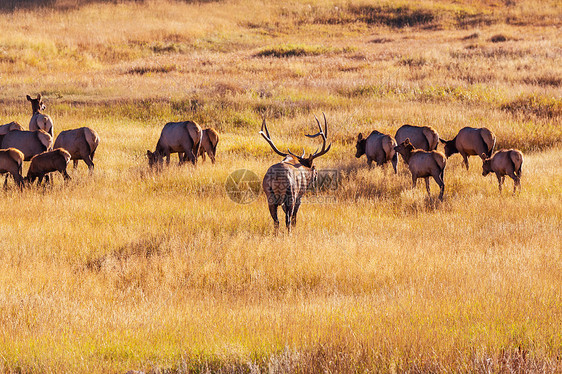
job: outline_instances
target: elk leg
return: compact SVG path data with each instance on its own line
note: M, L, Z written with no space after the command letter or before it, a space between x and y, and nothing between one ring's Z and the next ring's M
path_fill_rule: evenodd
M496 173L496 175L498 180L500 195L502 191L503 177L498 173Z
M412 173L412 188L415 188L417 184L417 177L416 175Z
M367 161L369 169L371 169L372 165L372 161L374 161L369 157L367 157Z
M187 160L188 160L193 164L195 165L197 160L197 159L194 154L192 150L191 149L187 149L185 153L184 161Z
M66 169L62 169L64 170L60 171L63 176L65 180L70 180L71 178L67 172Z
M395 172L396 175L397 173L397 169L398 155L399 154L395 153L392 159L392 165Z
M211 151L209 154L209 156L213 165L215 162L215 157L214 152Z
M514 181L514 185L513 194L517 193L516 192L516 188L519 184L520 181L518 176L512 171L508 174Z
M297 218L297 213L299 209L301 203L300 199L298 200L297 200L294 206L291 223L294 228L296 226Z
M200 155L202 159L202 162L205 162L206 160L206 152L202 150L201 152L200 150ZM214 164L214 160L212 157L211 159Z
M78 167L78 161L79 160L75 159L73 161L73 168L75 171Z
M285 221L289 234L291 231L291 225L292 217L294 212L294 208L295 204L291 195L287 195L289 196L285 196L285 200L283 203L283 209L285 213Z
M430 184L429 177L425 177L424 180L425 178L425 183L427 192L429 197L431 197L430 192Z
M270 214L274 222L274 229L276 236L279 230L279 226L278 213L277 215L278 210L278 206L275 204L269 204L269 208Z
M8 181L7 183L8 178L8 174L6 174L4 184L4 189L7 189ZM15 180L15 177L14 178Z
M463 162L467 170L469 170L468 154L467 156L465 153L461 153L461 154L463 158Z
M378 156L377 154L376 162L378 166L383 166L385 164L386 160L386 156L383 154L379 154Z
M443 198L445 186L444 184L443 177L444 171L442 170L440 170L440 172L433 175L433 177L436 183L439 185L440 189L439 199L443 202Z

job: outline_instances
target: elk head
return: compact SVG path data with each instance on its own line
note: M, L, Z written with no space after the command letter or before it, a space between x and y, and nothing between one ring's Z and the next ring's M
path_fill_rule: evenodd
M331 142L326 148L327 134L327 121L324 113L323 112L324 122L324 129L322 129L320 122L316 116L315 117L319 131L318 133L310 135L310 134L304 135L310 138L321 136L323 141L322 147L320 151L318 149L312 154L305 158L305 152L303 148L303 154L299 156L291 152L290 149L287 149L287 153L281 152L275 145L272 140L267 127L266 122L264 117L260 133L265 140L266 140L273 150L273 151L281 156L286 157L290 154L294 159L294 160L299 162L299 164L307 168L313 168L313 160L325 154L329 151L331 147Z
M32 99L29 95L26 96L27 100L31 102L32 108L32 110L34 114L40 111L41 110L45 110L46 107L45 106L42 100L42 97L39 93L36 99Z

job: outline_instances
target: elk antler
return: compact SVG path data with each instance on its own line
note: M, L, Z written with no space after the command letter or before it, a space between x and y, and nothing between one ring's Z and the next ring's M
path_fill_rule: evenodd
M323 155L329 151L331 147L331 143L329 144L327 148L326 149L327 133L327 122L326 118L325 113L323 113L324 123L324 130L323 130L319 120L318 119L315 114L315 119L317 123L319 130L319 132L313 135L306 135L307 137L314 138L320 136L322 136L323 142L322 148L320 152L318 152L318 148L310 157L312 160Z
M278 154L284 157L285 157L289 154L288 153L284 153L278 150L271 139L266 123L265 119L264 117L262 124L261 131L258 133L262 135L262 136L269 144L274 151Z

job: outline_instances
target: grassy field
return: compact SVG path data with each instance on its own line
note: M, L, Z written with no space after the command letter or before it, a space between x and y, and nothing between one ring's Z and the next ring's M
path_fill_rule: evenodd
M0 14L0 124L15 120L27 127L32 110L24 95L42 93L56 132L86 125L96 129L101 138L93 177L82 163L66 185L59 174L51 187L18 190L11 181L0 197L0 371L7 372L224 372L562 372L562 28L562 7L558 1L427 0L419 1L311 1L123 2L61 0L44 2L44 8L6 6ZM481 162L472 157L469 172L462 168L459 154L447 160L445 200L437 201L438 187L433 181L431 199L420 182L414 190L407 167L400 161L397 176L390 167L368 169L365 159L354 158L356 134L374 129L392 134L404 123L433 126L443 138L450 139L464 126L487 127L496 134L499 148L516 147L524 152L522 192L513 197L511 179L500 196L495 176L481 177ZM262 177L269 166L280 159L258 133L263 115L267 116L270 132L279 148L315 150L319 140L305 138L325 111L333 150L316 161L317 168L338 171L338 189L312 193L299 212L299 221L293 233L275 236L264 196L247 205L232 203L224 188L229 173L244 167ZM145 150L153 150L165 122L191 119L221 132L216 165L200 162L197 167L173 165L159 174L149 171Z

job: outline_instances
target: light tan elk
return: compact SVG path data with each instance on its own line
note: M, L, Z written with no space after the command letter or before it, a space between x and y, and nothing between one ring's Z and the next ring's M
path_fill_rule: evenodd
M44 176L47 182L50 182L49 176L46 174L57 171L61 173L66 181L71 179L66 170L68 163L70 162L71 156L67 151L61 148L58 148L51 151L44 152L35 156L32 158L26 179L29 183L33 183L38 177L38 184L42 183Z
M289 150L285 153L278 150L271 138L264 118L260 133L271 147L273 151L284 158L281 162L273 165L268 169L264 177L262 185L267 198L270 213L274 223L275 234L279 232L278 206L281 205L286 217L285 221L288 232L296 225L297 217L297 213L301 203L301 198L314 181L316 177L316 171L313 163L315 159L327 153L331 149L331 144L326 147L327 133L327 122L324 114L324 130L317 117L315 117L319 130L319 132L313 135L305 135L308 137L313 138L321 136L323 141L321 150L313 153L306 158L304 150L301 156L297 156Z
M0 174L8 173L11 174L14 180L21 189L23 185L22 168L24 157L22 152L14 148L7 149L0 149ZM4 187L8 186L7 185L7 175L6 177Z
M407 138L414 148L427 151L436 150L439 142L439 136L436 130L431 127L427 126L422 126L402 125L397 131L395 135L395 140L397 144L402 144Z
M444 187L444 171L446 164L446 157L440 152L434 150L430 151L425 151L414 148L409 139L406 139L395 148L396 151L402 155L406 163L407 163L412 176L413 187L415 188L417 183L417 178L424 178L428 195L430 196L429 177L431 176L440 187L439 199L443 201Z
M358 136L356 147L357 151L355 157L359 158L364 154L366 155L368 164L370 169L372 161L376 162L379 167L391 160L395 173L397 172L397 154L395 150L396 142L391 136L381 133L375 130L366 138L364 138L361 132Z
M188 159L195 165L197 162L197 157L202 138L202 131L200 126L196 123L192 121L186 121L184 122L171 122L166 124L162 130L160 137L158 141L154 152L147 150L147 155L150 167L161 167L163 163L163 158L166 157L167 163L169 165L171 153L178 153L180 165Z
M100 140L96 131L88 127L83 127L81 128L63 131L58 135L54 144L54 148L63 148L70 153L74 164L74 169L77 168L79 160L83 160L86 164L92 173L94 169L93 159Z
M42 113L39 111L45 109L41 94L38 94L37 98L33 99L28 95L26 96L27 100L31 102L32 108L32 117L29 124L29 131L35 131L41 129L53 136L53 121L49 116Z
M0 149L6 149L12 147L22 151L25 157L24 161L28 161L35 155L48 150L51 150L53 145L53 140L51 136L43 130L31 131L21 131L15 130L7 133L3 138L0 147Z
M217 145L219 141L219 135L217 131L213 128L210 128L202 130L202 138L201 145L199 149L199 153L198 156L201 156L204 163L205 159L205 152L210 158L213 165L215 162L216 153Z
M496 137L491 131L486 128L481 128L463 127L458 133L455 138L449 141L439 138L440 141L445 144L444 148L446 157L449 158L452 154L460 153L467 170L469 169L468 156L475 155L481 156L483 153L485 156L482 160L491 156L496 142Z
M502 186L506 175L510 176L514 181L514 195L518 186L521 191L521 185L520 181L521 177L523 159L523 155L521 151L514 149L509 150L501 150L497 152L490 158L485 158L485 154L480 155L483 159L483 171L482 175L486 176L493 171L496 175L498 180L500 194L502 191Z

